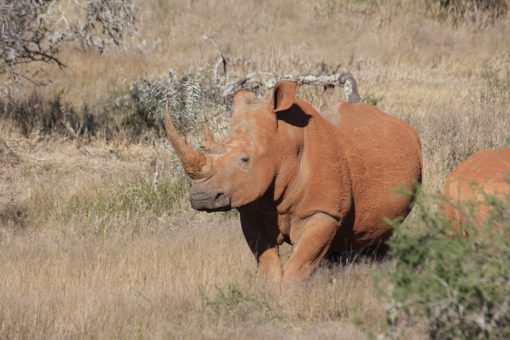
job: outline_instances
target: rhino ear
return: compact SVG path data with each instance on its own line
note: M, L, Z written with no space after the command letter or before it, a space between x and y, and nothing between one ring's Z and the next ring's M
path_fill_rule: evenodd
M285 81L279 81L276 85L273 91L274 110L277 112L284 111L288 109L294 104L296 95L297 82L293 81L283 80Z
M233 104L234 110L238 109L245 105L254 103L256 99L256 94L254 91L246 90L239 90L234 94L233 99Z

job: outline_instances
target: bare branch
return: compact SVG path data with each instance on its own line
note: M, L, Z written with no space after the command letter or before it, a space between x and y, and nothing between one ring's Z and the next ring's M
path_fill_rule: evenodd
M66 65L59 59L59 53L63 44L67 42L79 42L83 47L96 49L101 53L109 43L119 45L126 33L131 33L135 31L134 0L75 0L71 2L74 7L72 16L67 17L62 5L63 0L40 1L26 0L18 0L14 1L0 1L0 74L8 72L12 77L18 73L14 70L18 64L41 61L58 65L62 69Z
M252 73L243 78L225 85L221 92L224 97L233 95L237 91L241 89L251 89L255 90L262 87L269 88L275 86L276 83L281 80L292 80L301 85L321 86L327 88L338 86L344 86L346 101L353 103L359 102L360 100L359 94L357 88L357 84L354 78L350 72L346 70L342 70L339 74L305 75L287 75L279 77L274 75L270 78L266 80L261 79L261 73Z

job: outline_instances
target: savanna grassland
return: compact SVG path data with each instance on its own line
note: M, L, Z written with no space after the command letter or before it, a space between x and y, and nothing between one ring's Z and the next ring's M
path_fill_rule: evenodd
M36 129L24 135L8 113L0 121L0 333L0 338L316 338L355 339L383 333L385 302L374 285L375 280L387 288L384 280L391 262L366 262L320 268L310 279L287 293L266 287L257 280L255 262L243 238L236 213L209 214L192 211L187 200L188 184L172 151L164 139L150 133L134 141L122 130L107 138L101 134L77 139L65 132L41 136ZM109 50L103 55L81 52L70 46L61 54L67 65L63 71L54 66L30 64L24 70L52 82L36 91L48 101L57 96L69 107L79 109L86 105L98 121L121 120L102 108L127 93L131 80L164 77L170 68L183 73L214 62L217 52L202 36L212 37L231 62L232 72L241 75L258 70L283 74L317 73L320 63L348 68L357 80L361 97L388 113L409 122L420 133L424 163L423 189L436 194L450 170L478 149L503 146L510 136L510 15L492 25L454 24L432 18L421 3L409 0L370 1L215 1L174 1L152 0L139 3L138 34L127 39L123 48ZM341 88L330 91L302 86L298 95L322 109L342 96ZM211 120L212 129L220 136L225 136L226 115ZM406 222L407 228L419 230L422 224L413 213ZM411 338L426 337L418 325L407 334ZM25 86L17 95L29 97L34 89ZM225 109L219 106L201 113L205 119L211 112Z

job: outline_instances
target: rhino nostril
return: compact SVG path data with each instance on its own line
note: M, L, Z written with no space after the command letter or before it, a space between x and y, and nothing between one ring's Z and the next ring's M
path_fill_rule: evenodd
M223 193L219 192L221 193L217 193L215 197L216 200L225 194Z

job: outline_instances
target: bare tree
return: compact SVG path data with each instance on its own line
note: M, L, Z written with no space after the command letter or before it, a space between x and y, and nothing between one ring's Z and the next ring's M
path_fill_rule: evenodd
M120 45L125 34L129 34L135 32L135 0L0 0L0 74L8 72L15 80L24 76L17 72L16 65L39 61L56 64L61 68L66 66L59 56L62 45L67 42L77 42L82 49L95 49L100 53L110 44Z

